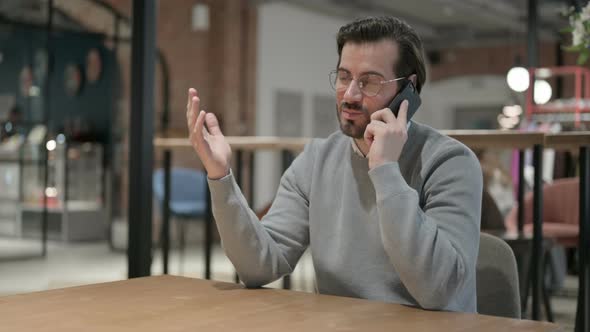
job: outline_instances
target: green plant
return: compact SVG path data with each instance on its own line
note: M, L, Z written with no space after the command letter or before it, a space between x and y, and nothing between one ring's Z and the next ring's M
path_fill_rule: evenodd
M561 31L563 32L572 34L572 45L563 47L567 51L576 52L580 53L576 62L580 65L585 64L590 57L590 2L580 11L576 11L572 7L566 14L569 19L569 26Z

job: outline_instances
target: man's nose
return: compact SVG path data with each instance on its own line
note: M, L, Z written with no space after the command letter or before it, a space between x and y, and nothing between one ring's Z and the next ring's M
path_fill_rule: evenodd
M363 95L356 81L357 80L352 80L347 88L343 97L343 100L347 102L351 102L353 101L357 102L361 100Z

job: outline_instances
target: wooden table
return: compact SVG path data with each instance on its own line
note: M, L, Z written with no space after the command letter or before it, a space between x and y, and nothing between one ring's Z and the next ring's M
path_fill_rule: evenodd
M426 311L399 305L350 298L320 295L275 289L264 289L248 290L237 284L169 276L158 276L5 297L0 297L0 329L4 331L206 331L431 331L559 331L559 327L555 324L501 318L472 314Z
M526 132L502 130L441 130L440 132L459 141L473 149L487 148L508 149L523 149L532 148L536 145L543 144L544 140L544 133L540 132Z
M306 143L307 143L312 139L308 138L292 138L268 136L225 136L227 141L233 149L250 151L259 150L288 150L296 152L302 151ZM159 137L154 139L154 146L159 148L192 147L188 138L161 138Z

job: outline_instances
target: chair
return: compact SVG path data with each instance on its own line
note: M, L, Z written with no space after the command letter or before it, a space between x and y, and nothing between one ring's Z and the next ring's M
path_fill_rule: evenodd
M553 321L553 317L549 297L552 292L562 287L565 278L567 266L563 248L572 249L578 247L579 221L579 178L563 178L543 186L543 237L551 242L551 246L545 249L543 257L545 272L545 280L543 290L546 301L546 310L549 321ZM524 204L525 234L532 234L532 223L533 193L528 193L525 197ZM518 208L516 205L505 218L505 225L509 232L517 232L517 218ZM527 292L524 298L526 305Z
M487 190L484 189L482 195L481 223L481 230L484 231L497 231L495 232L505 231L504 219L494 199Z
M178 222L179 228L179 245L181 257L181 263L184 259L184 253L186 241L186 230L185 223L192 220L205 219L207 206L207 181L206 174L199 170L180 168L172 168L170 172L170 199L169 203L170 211L170 216ZM164 197L164 169L157 169L153 175L153 192L156 199L163 209Z
M579 224L579 178L556 179L553 183L544 185L543 190L543 236L551 239L560 244L566 248L576 248L578 244ZM525 233L532 234L532 216L533 194L529 192L525 198L524 204L525 218ZM517 231L517 218L518 208L516 205L507 216L505 222L506 228L510 231Z
M512 318L521 318L521 310L518 275L515 257L510 247L503 240L488 234L480 233L480 245L476 269L477 299L477 309L480 314Z

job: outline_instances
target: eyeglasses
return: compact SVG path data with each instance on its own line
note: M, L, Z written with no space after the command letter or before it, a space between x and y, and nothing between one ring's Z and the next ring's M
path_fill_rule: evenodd
M389 80L385 80L381 75L375 74L364 74L360 76L355 80L351 74L347 71L343 70L335 70L330 73L330 82L333 89L338 92L346 91L354 79L360 91L366 96L371 97L375 96L380 92L382 85L406 79L406 77L401 77Z

